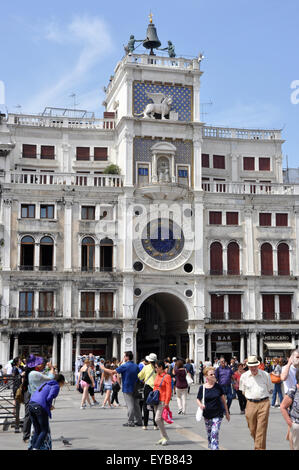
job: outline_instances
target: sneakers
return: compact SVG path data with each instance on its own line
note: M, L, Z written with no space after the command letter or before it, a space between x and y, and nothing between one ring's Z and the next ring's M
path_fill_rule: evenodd
M158 430L158 427L156 426L154 426L154 430Z
M183 414L182 410L180 409L178 412L178 414Z
M159 440L156 444L157 445L163 445L163 446L167 445L168 441L166 438L163 438Z
M80 409L86 409L86 405L82 405L81 404Z
M143 426L143 430L147 430L148 429L147 426Z

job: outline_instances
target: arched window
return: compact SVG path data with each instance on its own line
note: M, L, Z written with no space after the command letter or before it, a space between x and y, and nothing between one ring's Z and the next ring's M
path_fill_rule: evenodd
M264 243L261 247L261 275L273 275L273 254L272 245L268 243Z
M34 247L35 243L33 238L30 236L24 236L21 241L20 265L20 270L33 270L34 268Z
M227 250L227 274L230 275L239 275L240 273L239 251L239 247L238 243L234 242L230 242L228 245Z
M278 245L277 252L277 259L278 275L290 275L289 256L289 246L285 243L281 243Z
M222 247L221 243L217 242L213 242L210 247L210 274L213 275L222 275L223 273L223 268L222 251Z
M40 243L40 265L39 269L45 271L49 271L53 270L53 255L54 243L52 238L48 236L45 236L41 238Z
M106 238L101 240L100 245L100 271L112 272L113 268L113 242L110 238Z
M92 237L85 237L82 241L81 262L81 270L84 271L93 271L94 269L95 247L95 243Z

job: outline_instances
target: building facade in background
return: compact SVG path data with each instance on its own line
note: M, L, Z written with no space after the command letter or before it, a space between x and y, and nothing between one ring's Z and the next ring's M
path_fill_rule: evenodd
M298 344L299 322L299 186L283 180L282 161L282 139L280 130L252 130L206 126L200 119L200 60L129 53L117 64L106 91L104 117L100 120L84 111L47 108L41 115L1 114L0 132L1 232L0 237L1 275L0 363L5 364L13 355L33 353L50 356L65 374L71 373L76 355L92 353L106 357L121 357L124 351L133 350L138 359L153 351L160 357L179 355L194 359L196 364L208 357L236 355L240 360L254 353L263 357L284 354Z

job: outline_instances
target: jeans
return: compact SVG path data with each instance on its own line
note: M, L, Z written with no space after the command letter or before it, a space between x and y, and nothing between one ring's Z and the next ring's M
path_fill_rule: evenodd
M280 404L283 400L283 398L281 388L281 383L275 383L274 385L274 389L272 397L272 404L270 405L274 406L276 401L276 397L278 393Z
M221 385L221 386L223 390L224 395L228 396L227 397L227 406L229 411L232 401L232 393L231 384L228 385Z
M29 405L29 411L32 423L34 427L34 433L32 439L32 449L40 449L49 431L49 418L47 413L38 403L31 402Z

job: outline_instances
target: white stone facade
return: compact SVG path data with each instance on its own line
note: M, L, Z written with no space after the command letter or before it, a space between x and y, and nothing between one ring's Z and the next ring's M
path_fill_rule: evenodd
M118 63L106 94L106 113L103 119L54 115L31 116L11 114L2 117L0 126L1 238L1 277L0 363L4 364L14 353L37 352L51 355L65 374L71 373L75 355L89 350L108 357L120 355L130 349L139 356L155 351L162 357L175 354L192 358L196 363L221 354L236 355L242 359L249 354L267 355L284 352L298 343L299 323L298 303L299 249L299 186L283 183L281 139L280 130L256 130L209 127L200 122L199 106L201 73L198 60L176 59L139 54L126 56ZM167 120L136 117L136 109L143 104L145 87L173 93L177 101ZM164 236L147 250L144 239L148 223L159 218L177 223L183 233L180 248L174 242L166 253ZM121 175L106 175L103 170L112 163L119 166ZM222 264L214 269L219 259L210 253L216 245L221 250Z

